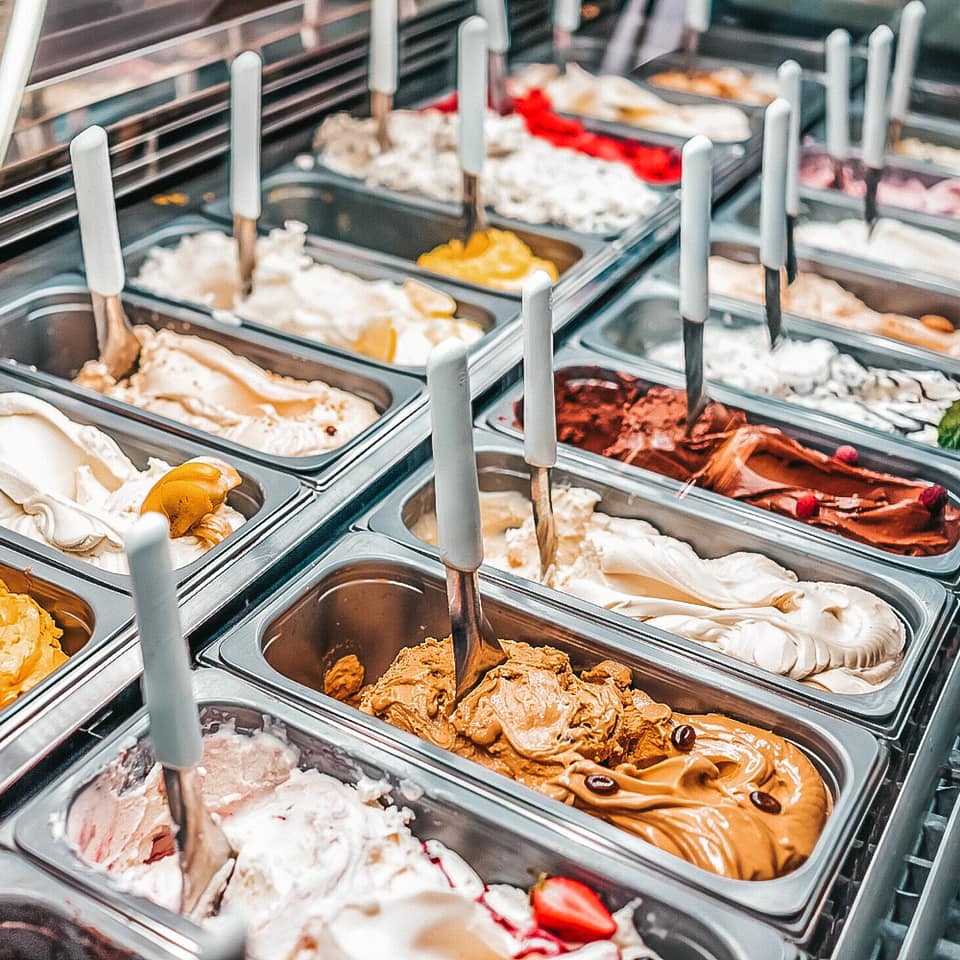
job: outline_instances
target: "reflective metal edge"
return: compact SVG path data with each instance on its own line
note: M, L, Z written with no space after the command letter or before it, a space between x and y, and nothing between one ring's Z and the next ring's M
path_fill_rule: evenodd
M646 279L627 290L602 310L577 333L576 341L587 349L629 362L639 359L665 369L673 368L642 353L630 351L614 342L611 331L616 327L626 326L628 314L645 302L668 300L673 306L676 317L676 336L662 336L645 325L645 317L631 317L630 326L648 347L678 341L680 333L680 317L677 311L678 288L665 280ZM960 358L944 357L903 344L901 349L887 346L891 341L834 326L804 320L791 314L785 314L784 332L799 340L826 339L843 354L848 355L864 366L901 370L915 369L938 372L957 378L957 399L960 399ZM723 306L728 299L716 297L711 311L706 336L707 348L710 342L710 327L729 326L728 317L734 328L755 327L765 336L765 321L762 308L744 309L739 301L729 300L730 306ZM923 454L956 460L960 453L921 442L908 435L893 433L849 419L833 411L821 410L822 415L879 437L895 437ZM724 387L731 393L750 398L760 398L785 410L817 408L724 383Z
M399 285L409 278L424 282L454 298L458 304L457 316L479 323L485 330L484 335L470 347L471 358L485 355L501 341L506 330L519 316L516 299L478 288L466 294L452 282L414 267L401 271L367 258L366 252L359 248L349 257L340 252L312 247L310 252L316 260L369 281L387 280ZM175 246L181 238L208 230L224 231L224 223L196 215L189 215L175 219L163 227L152 231L126 246L124 253L129 288L152 298L185 306L212 315L214 311L202 304L154 292L137 283L137 277L150 249L157 246L167 248ZM255 321L240 318L243 327L296 344L328 351L335 355L378 368L425 377L426 364L408 366L376 360L354 351ZM265 236L269 231L262 229L260 235Z
M233 719L243 731L279 724L292 742L307 753L306 764L347 782L364 777L387 780L403 805L414 810L413 833L436 836L471 862L488 882L509 882L527 886L530 878L524 854L533 854L541 866L553 873L579 876L596 887L612 905L620 906L639 896L643 901L636 918L640 930L667 957L699 957L719 960L800 959L796 951L769 928L744 915L704 900L680 884L670 882L621 858L607 857L598 865L589 845L554 819L473 784L466 784L445 768L381 735L377 729L341 718L309 714L228 673L207 666L193 673L193 686L206 725ZM16 845L50 871L105 903L136 931L147 930L187 949L196 940L197 928L181 917L105 883L103 872L84 864L70 849L62 831L70 804L78 792L125 751L147 736L148 717L141 711L23 809L15 821Z
M905 660L888 686L867 695L843 695L820 690L709 649L705 646L487 564L483 569L487 577L550 604L559 604L586 619L592 619L644 642L667 646L695 659L743 676L807 706L858 722L884 737L896 739L924 680L930 663L957 611L957 601L936 581L853 557L794 531L779 532L775 540L766 539L733 514L712 504L705 510L640 481L609 477L603 470L580 463L568 463L563 454L552 472L554 488L577 486L594 490L613 503L600 502L597 510L645 519L663 532L689 543L703 556L717 556L744 550L759 552L800 575L800 579L846 583L865 589L893 606L907 630ZM367 515L365 522L369 529L435 558L439 552L413 533L409 525L431 508L434 464L428 463L388 493ZM514 489L528 494L528 471L519 442L477 430L475 440L481 489Z
M861 466L908 477L921 475L932 483L942 483L952 494L954 502L960 497L960 466L939 455L923 456L915 444L908 444L887 434L850 427L820 413L734 392L714 383L709 391L713 399L751 414L751 422L774 425L806 445L832 453L840 444L852 444L859 450ZM776 539L783 528L795 529L795 520L695 487L689 488L669 478L568 445L563 445L571 458L604 465L613 473L646 478L702 503L725 503L745 516L752 515L758 527L770 526L769 538ZM810 535L842 549L862 554L876 561L949 580L960 575L960 542L944 554L922 557L903 556L858 542L810 525L803 525ZM638 358L627 361L568 345L556 354L555 368L593 367L606 371L620 371L650 382L683 389L683 372L670 370ZM477 423L516 438L522 435L514 425L513 404L523 395L521 382L493 402L478 416Z
M882 920L893 900L898 877L904 869L904 858L912 850L924 812L928 805L943 761L960 730L960 658L955 658L943 689L935 707L918 753L903 781L887 823L842 929L831 960L860 960L871 955ZM945 857L954 855L956 850L946 852ZM932 895L938 898L944 890Z
M695 713L698 709L721 710L778 732L808 749L834 792L835 806L811 858L793 873L772 881L754 882L726 879L704 871L579 810L544 799L543 795L334 700L270 667L261 651L266 626L332 575L368 562L377 569L377 583L386 583L386 567L405 574L442 597L444 586L439 563L375 533L349 533L278 593L202 655L203 662L221 661L231 669L313 709L361 724L503 797L532 808L595 844L605 858L613 854L651 865L708 895L742 908L800 939L808 935L850 842L871 803L888 758L886 746L860 727L782 699L776 694L704 664L698 665L696 689L691 685L690 660L671 651L637 642L593 620L586 621L559 607L549 606L481 576L486 613L501 635L519 635L511 628L500 628L519 621L532 630L525 638L572 652L576 661L591 663L612 657L646 677L645 687ZM382 627L372 627L368 638L383 637Z
M363 363L333 355L316 346L296 345L272 335L264 336L252 330L219 323L203 312L133 292L125 292L121 298L128 309L136 312L132 320L162 327L168 326L217 342L273 372L294 377L317 379L370 399L381 412L380 419L357 436L331 452L301 457L274 456L190 427L176 421L108 397L22 363L8 362L6 369L20 378L56 389L132 419L190 439L196 439L238 457L259 462L271 467L326 481L358 458L377 435L395 426L425 401L425 386L415 378L399 372L371 368ZM0 334L16 315L32 320L53 315L64 308L63 297L73 309L90 312L88 291L80 278L64 274L0 309Z
M228 496L227 503L244 513L254 510L239 529L201 556L174 572L179 590L188 590L218 574L289 512L291 503L302 498L301 486L294 477L269 469L240 455L230 455L229 460L241 475L243 484ZM154 457L176 465L197 456L210 456L219 452L201 443L168 434L145 424L136 425L121 415L44 385L22 382L6 365L0 365L0 392L21 391L48 403L76 422L93 425L116 441L124 453L141 469ZM84 560L0 525L0 540L10 543L18 552L38 557L52 566L66 570L81 580L102 583L126 592L130 590L130 575L104 570Z

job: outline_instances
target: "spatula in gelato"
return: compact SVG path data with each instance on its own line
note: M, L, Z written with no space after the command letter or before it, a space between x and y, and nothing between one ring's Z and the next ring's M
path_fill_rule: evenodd
M271 733L240 734L228 723L205 736L201 777L205 805L216 814L239 859L223 898L222 909L243 916L248 926L248 947L257 960L364 960L381 955L415 960L490 960L565 956L575 960L657 960L634 929L635 902L626 905L612 916L597 902L606 930L580 934L587 943L566 940L544 925L545 916L519 887L484 882L458 854L433 838L422 842L411 832L411 812L391 804L385 783L363 780L350 786L303 764L296 750ZM102 868L114 882L171 910L180 903L180 875L159 765L154 764L144 777L132 774L131 756L112 765L78 795L68 813L67 836L83 859Z
M141 513L149 509L165 514L171 527L171 554L175 567L183 566L197 559L243 524L244 516L225 502L230 491L242 482L235 468L215 458L197 458L173 467L158 458L150 458L142 471L128 458L112 438L95 427L74 422L50 404L21 393L0 393L0 525L76 558L112 572L125 573L127 569L122 537Z
M663 71L652 75L647 79L652 85L666 89L735 101L751 105L764 106L772 102L778 95L777 76L753 72L746 72L735 67L721 67L714 69L696 70L692 72L677 70Z

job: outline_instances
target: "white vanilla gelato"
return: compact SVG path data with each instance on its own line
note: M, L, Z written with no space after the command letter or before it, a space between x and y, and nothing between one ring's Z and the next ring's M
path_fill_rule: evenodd
M400 365L424 365L432 348L446 339L457 338L470 345L484 334L478 323L456 317L457 303L452 297L413 278L400 283L384 280L369 281L329 265L318 263L305 252L306 225L293 220L256 241L256 265L250 297L242 297L236 239L217 230L184 236L174 248L154 247L148 254L135 283L159 295L199 303L272 328Z
M580 947L556 939L537 925L526 892L512 886L487 884L454 852L433 839L423 843L410 830L411 813L391 805L385 784L362 781L353 787L312 769L299 769L297 752L270 734L240 735L229 724L205 738L201 775L204 799L239 856L221 906L243 918L248 926L248 950L258 960L368 960L377 956L406 960L489 960L564 956L581 960L656 960L633 926L633 903L617 912L618 931L614 938ZM181 881L168 812L161 792L162 768L155 764L144 781L128 786L129 771L118 761L78 795L69 812L66 834L81 858L104 869L120 886L174 910L179 906Z
M645 185L626 164L597 159L569 149L560 148L527 132L523 117L516 115L503 117L488 112L485 126L487 157L481 177L484 203L503 217L531 224L555 224L586 233L618 233L653 211L662 201L662 195ZM321 162L335 172L396 191L414 193L449 202L462 200L462 177L458 156L458 115L432 110L418 111L394 111L388 119L392 148L382 153L377 140L377 127L375 119L358 119L342 112L326 119L316 134L315 146Z
M554 491L553 498L558 544L557 559L546 585L581 599L657 627L773 673L841 694L868 693L885 685L898 670L905 642L904 626L888 603L857 587L825 582L803 582L791 571L760 554L741 552L713 559L702 559L687 543L663 535L645 521L608 516L594 510L601 497L589 489L575 488ZM540 581L539 554L530 501L517 491L481 492L485 563L530 580ZM436 517L427 514L412 531L426 542L436 543Z

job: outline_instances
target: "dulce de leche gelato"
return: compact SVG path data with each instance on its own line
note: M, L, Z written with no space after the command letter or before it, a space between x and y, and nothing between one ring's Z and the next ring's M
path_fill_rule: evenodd
M690 432L686 432L686 399L683 390L648 384L627 374L602 375L572 370L559 372L556 380L558 433L560 441L720 494L892 553L909 556L928 556L946 553L960 541L960 512L943 487L874 471L805 446L775 427L748 423L746 413L711 401Z
M380 679L354 691L361 710L569 805L576 806L714 874L745 880L768 880L793 871L811 855L831 808L832 799L816 768L800 749L771 732L718 715L681 715L633 686L629 668L608 660L577 674L565 653L550 647L502 640L507 662L489 671L472 691L456 703L452 641L447 637L403 649Z
M306 381L276 375L210 340L141 325L134 330L142 345L137 371L117 382L99 361L87 362L74 382L121 401L262 452L287 457L306 457L335 449L352 439L378 419L378 412L370 401L318 381Z
M748 73L734 67L723 67L711 70L697 70L690 72L679 70L662 71L649 77L649 83L661 88L723 99L732 100L751 105L764 106L772 102L779 95L776 76L759 73Z

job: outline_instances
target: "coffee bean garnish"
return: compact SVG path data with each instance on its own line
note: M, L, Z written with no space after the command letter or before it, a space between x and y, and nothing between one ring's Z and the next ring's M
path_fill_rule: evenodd
M779 814L782 809L780 802L770 794L763 791L756 790L751 792L749 796L751 802L761 811L770 814Z
M676 749L685 752L689 752L695 744L696 740L696 732L692 725L688 724L682 724L673 729L671 736L671 741Z
M332 424L328 424L325 428L325 432L330 436L335 436L338 432L336 426Z
M602 795L610 795L614 793L619 789L618 785L614 779L606 775L594 774L586 777L584 782L587 788L593 792Z

